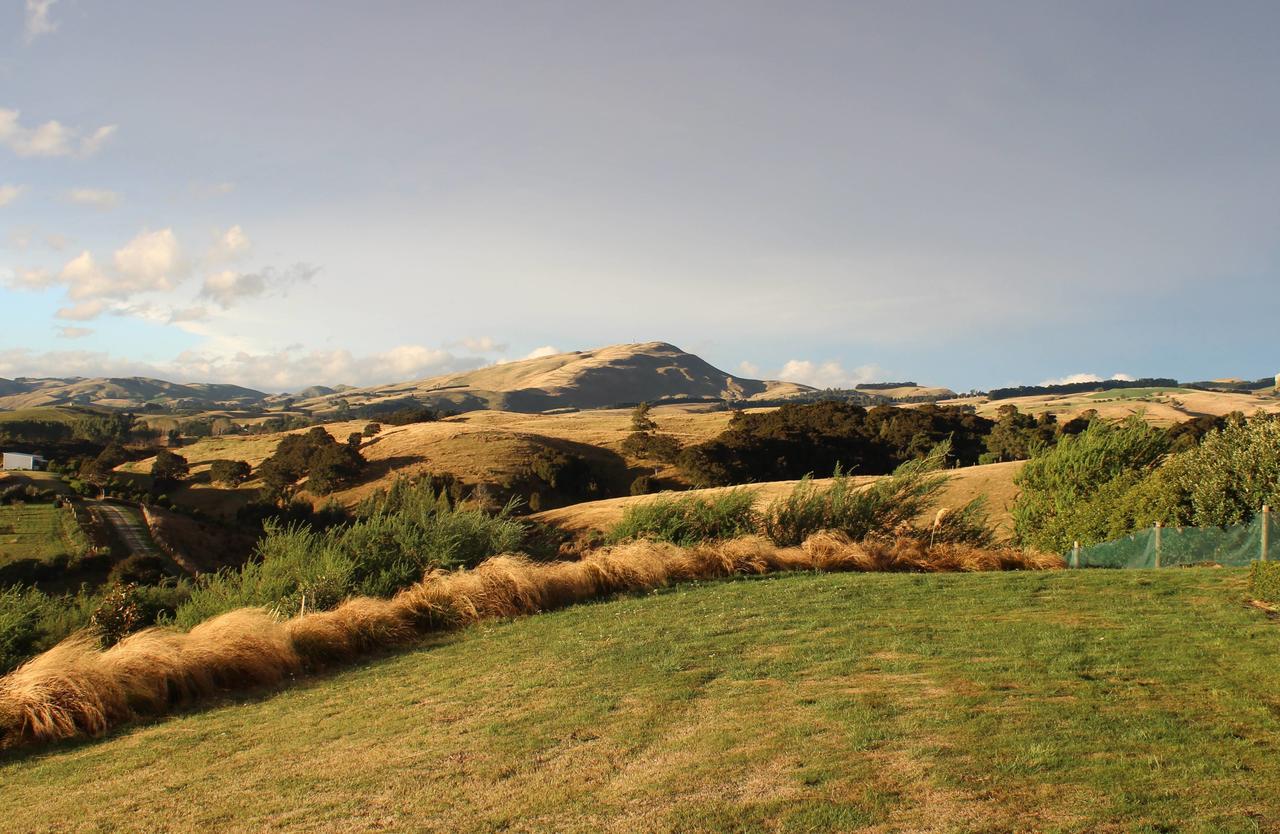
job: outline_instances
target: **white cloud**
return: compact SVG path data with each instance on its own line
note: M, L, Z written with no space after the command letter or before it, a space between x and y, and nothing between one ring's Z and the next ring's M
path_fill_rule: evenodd
M297 263L280 272L269 266L257 273L243 273L227 270L206 277L199 296L213 301L227 310L244 299L262 296L269 293L285 294L295 284L308 282L319 272L318 268L307 264Z
M78 303L58 310L57 317L84 320L92 318L108 309L107 300L123 302L138 294L172 289L184 271L177 240L170 229L155 232L144 232L114 253L111 270L104 269L87 249L65 264L56 276L43 269L20 270L9 280L8 286L19 289L37 290L56 285L66 286L68 299Z
M39 36L56 31L58 24L50 18L50 13L57 0L26 0L25 28L24 33L25 41L29 44Z
M1108 378L1104 378L1098 375L1089 373L1076 373L1059 378L1043 380L1039 385L1048 386L1101 382L1109 380L1122 381L1133 381L1135 377L1124 373L1117 373Z
M777 378L784 381L796 382L818 388L852 388L859 384L875 381L884 376L884 371L876 365L864 365L847 371L839 362L832 360L816 363L809 360L798 360L794 359L787 362L777 374Z
M79 326L63 326L58 329L58 337L68 339L76 339L85 337L94 333L93 329Z
M745 360L739 363L738 368L739 373L748 378L759 378L761 374L761 370L759 366L749 361Z
M0 207L4 206L14 201L22 194L25 189L23 186L19 186L8 184L6 185L0 185Z
M93 156L116 130L116 125L101 126L87 135L78 129L66 127L54 119L34 127L25 127L19 122L20 111L0 108L0 142L20 157L54 157L67 156L83 158Z
M558 349L550 345L546 345L533 349L521 359L532 359L550 356L560 353Z
M83 188L75 188L67 192L66 199L73 204L86 206L104 210L113 209L119 202L119 195L115 192L103 189Z
M240 225L235 225L218 235L208 257L209 262L221 263L234 260L247 253L251 246L250 241Z
M208 355L195 351L185 352L169 362L149 363L126 359L103 352L70 350L39 353L23 348L0 350L0 377L33 376L121 376L144 375L184 382L221 382L238 384L269 391L296 391L311 385L345 383L359 385L373 385L437 375L477 367L482 363L479 359L459 357L447 351L416 345L402 345L383 352L359 356L345 350L324 351L293 348L269 353L240 352L227 355Z
M245 274L229 270L208 276L205 280L200 293L201 298L210 299L226 309L243 299L262 295L266 288L265 282L260 274Z
M30 269L17 269L8 283L10 287L17 289L38 290L46 289L58 282L57 276L42 268L34 268Z
M120 277L114 292L124 295L147 291L171 289L180 266L180 252L177 240L171 229L164 229L153 232L143 232L123 247L115 252L113 258L114 266Z

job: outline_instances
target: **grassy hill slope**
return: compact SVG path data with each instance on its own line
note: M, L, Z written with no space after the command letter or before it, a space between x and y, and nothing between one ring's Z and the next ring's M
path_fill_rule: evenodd
M973 405L979 414L994 419L1000 407L1011 404L1027 414L1053 413L1063 421L1093 408L1104 418L1119 419L1141 413L1147 421L1159 425L1169 425L1204 415L1223 416L1236 410L1250 416L1260 410L1271 413L1280 412L1280 400L1271 390L1249 393L1207 391L1185 388L1135 388L1062 395L1042 395L1010 398L990 401L984 397L949 400L941 404Z
M1012 480L1026 461L1016 461L963 468L949 471L950 481L939 499L939 506L955 509L981 495L986 496L992 520L1000 533L1007 534L1012 531L1011 507L1018 491ZM653 499L653 496L631 496L582 503L534 514L531 519L578 532L592 530L606 531L620 520L628 507ZM763 508L771 501L789 494L798 482L793 480L771 482L734 487L721 487L691 490L691 494L709 496L736 489L752 491L757 497L757 508ZM861 483L869 483L881 476L867 476L854 479ZM830 483L829 479L816 479L818 485Z
M574 831L1258 831L1280 818L1280 724L1274 694L1280 686L1276 624L1242 603L1243 574L1232 570L950 575L805 574L689 586L471 629L453 638L289 689L122 732L107 740L0 758L1 805L13 830Z
M557 447L589 457L622 456L628 465L640 463L621 455L621 444L630 433L630 409L604 409L551 415L487 411L471 412L437 422L383 427L382 432L361 447L370 466L360 484L336 494L333 499L350 506L372 492L389 486L396 477L450 473L471 484L495 482L525 469L531 457L541 448ZM259 482L253 479L235 491L208 484L208 468L215 459L245 460L255 467L273 453L283 434L248 435L229 435L199 439L175 451L188 459L193 475L191 482L173 491L173 499L213 511L231 511L255 492ZM711 438L723 430L733 412L706 410L703 406L671 406L654 407L652 414L664 431L688 446ZM369 423L368 419L327 424L325 428L340 442ZM120 466L121 471L139 474L150 472L151 458ZM678 475L674 467L661 468L663 478Z
M485 408L518 412L538 412L561 408L605 408L621 404L687 398L738 400L775 399L813 391L809 387L793 383L754 380L738 377L720 370L696 356L665 342L617 345L510 362L422 380L348 390L299 403L299 407L313 411L329 409L340 399L355 405L412 398L435 407L465 411Z

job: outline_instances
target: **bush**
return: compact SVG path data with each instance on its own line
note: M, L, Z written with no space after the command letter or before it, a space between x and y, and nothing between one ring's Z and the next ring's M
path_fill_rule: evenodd
M1133 500L1133 491L1159 465L1168 447L1168 434L1136 417L1117 423L1094 420L1081 434L1063 436L1055 447L1041 449L1014 478L1021 491L1013 507L1015 534L1021 544L1049 552L1064 552L1076 540L1088 545L1114 538L1133 528L1140 503Z
M234 460L216 460L210 466L210 476L212 481L236 487L248 480L251 474L251 467L247 462Z
M635 496L650 494L654 491L654 484L651 475L640 475L633 480L630 486L630 495Z
M476 509L452 508L445 494L433 492L430 481L416 486L400 482L388 492L363 505L364 516L352 524L320 531L299 523L285 525L269 519L265 523L266 534L251 561L238 570L228 570L203 578L175 615L179 624L188 627L210 617L241 606L265 606L290 615L306 609L328 609L352 594L387 596L421 579L426 571L435 568L471 567L495 554L518 550L524 538L524 526L511 517L515 503L493 516Z
M788 496L773 501L763 514L763 532L780 546L798 545L811 535L824 530L841 532L855 541L873 534L892 534L907 528L933 505L948 479L941 471L949 452L948 444L940 444L925 458L903 464L891 475L861 488L838 468L830 485L819 489L808 476L801 480ZM923 536L936 538L941 532L947 541L990 542L993 537L981 505L968 505L957 512L955 521L943 528L940 523L937 530L911 531Z
M685 449L679 456L679 466L695 484L723 485L803 478L804 474L828 475L838 466L861 475L887 474L906 461L925 457L939 443L950 440L950 460L972 465L985 450L983 439L995 424L960 407L927 405L916 408L881 406L869 410L849 403L832 401L808 404L789 404L768 412L735 414L727 429L714 439Z
M13 587L0 590L0 674L6 673L33 654L41 637L40 624L43 615L52 601L38 590Z
M1280 419L1260 414L1250 419L1229 420L1222 428L1210 431L1202 437L1199 445L1173 456L1161 469L1158 483L1164 494L1164 506L1171 508L1172 517L1161 519L1169 523L1224 527L1249 522L1264 504L1280 505Z
M127 557L112 568L108 578L109 582L120 585L156 585L169 577L168 564L164 559L158 556L142 554L134 554Z
M758 526L758 517L754 509L755 496L751 491L734 489L708 497L692 495L661 497L628 507L622 519L608 534L608 541L616 542L628 539L648 538L671 542L680 545L691 545L703 541L732 538L755 533Z
M1266 562L1254 561L1251 566L1249 578L1249 594L1252 599L1273 603L1280 603L1280 562Z
M661 434L642 432L637 432L628 436L621 444L621 448L624 453L640 459L656 460L669 463L674 462L678 459L682 448L679 442L673 436Z
M171 482L183 479L189 474L189 465L186 458L169 451L162 449L156 455L151 470L152 477L158 482Z
M91 616L90 623L97 630L104 645L109 646L142 627L143 623L142 613L132 595L133 586L117 584L108 590Z

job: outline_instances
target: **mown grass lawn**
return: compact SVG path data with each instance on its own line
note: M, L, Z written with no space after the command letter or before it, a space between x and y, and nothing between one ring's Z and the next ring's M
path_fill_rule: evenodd
M1244 571L1171 568L1162 572L1073 572L961 575L801 575L697 585L488 626L279 692L127 730L109 739L0 759L0 813L10 830L817 831L1280 831L1280 625L1244 604Z
M33 504L0 505L0 564L22 559L45 561L58 555L73 552L71 540L81 538L70 509L57 507L52 504Z

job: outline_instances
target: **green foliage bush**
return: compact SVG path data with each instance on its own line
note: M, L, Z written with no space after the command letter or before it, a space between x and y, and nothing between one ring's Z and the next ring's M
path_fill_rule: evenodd
M1249 578L1249 596L1254 599L1271 603L1280 603L1280 562L1259 562L1252 562Z
M151 475L158 482L171 482L183 479L189 474L189 465L187 459L168 450L162 449L155 456L151 469Z
M302 524L283 525L270 519L265 522L266 535L259 543L254 559L238 570L228 570L201 579L187 601L178 609L175 620L186 628L212 616L241 606L265 606L291 615L303 608L329 609L348 596L358 594L386 596L417 581L431 568L472 567L492 555L519 550L524 537L525 527L513 518L514 502L494 516L475 509L451 506L445 494L434 492L429 481L416 485L399 482L388 492L363 504L360 517L354 523L321 531Z
M6 673L33 655L48 648L88 624L91 614L99 601L96 597L83 590L77 595L51 596L35 589L13 586L0 589L0 674Z
M1172 457L1159 473L1166 497L1164 502L1173 512L1166 522L1199 526L1226 526L1247 523L1265 503L1280 507L1280 420L1273 416L1260 414L1247 420L1237 418L1226 421L1225 425L1204 435L1199 444Z
M235 460L216 460L210 465L210 477L213 482L233 486L238 486L248 480L251 474L251 467L247 462Z
M880 406L870 409L848 403L831 401L805 404L789 404L768 412L735 414L727 429L713 440L684 449L678 463L690 479L701 485L725 485L800 478L810 473L823 478L840 465L845 471L863 475L887 474L906 461L925 457L941 442L951 440L950 460L971 466L985 450L984 440L994 423L959 407L927 404L914 409Z
M933 506L947 479L942 469L949 452L948 444L939 445L924 458L904 463L890 476L861 488L847 475L837 469L830 485L820 488L808 477L801 480L790 494L771 503L762 516L762 532L781 546L797 545L813 534L823 530L839 531L856 540L874 534L889 534L911 528L915 520ZM973 503L943 516L937 530L924 531L936 540L961 541L983 544L989 543L993 537L986 519L985 507L980 503Z
M1139 504L1131 500L1133 492L1160 463L1169 445L1166 432L1148 425L1138 416L1122 422L1093 421L1081 434L1061 438L1057 445L1041 449L1014 478L1021 491L1013 509L1015 535L1022 544L1051 552L1064 552L1076 539L1087 545L1116 537L1133 528Z
M703 497L693 495L663 496L628 507L622 519L608 534L608 541L615 542L636 538L650 538L686 546L704 541L731 538L756 532L759 520L754 508L754 496L749 490L730 490L718 495Z

